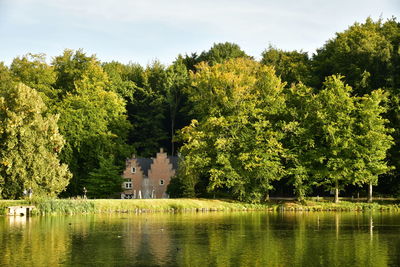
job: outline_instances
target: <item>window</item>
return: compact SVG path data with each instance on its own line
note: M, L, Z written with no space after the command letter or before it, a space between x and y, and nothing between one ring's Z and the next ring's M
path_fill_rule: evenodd
M162 185L164 185L164 180L162 179L161 178L159 184Z
M132 187L132 182L125 182L125 189L131 189Z
M136 173L136 167L131 167L131 173Z

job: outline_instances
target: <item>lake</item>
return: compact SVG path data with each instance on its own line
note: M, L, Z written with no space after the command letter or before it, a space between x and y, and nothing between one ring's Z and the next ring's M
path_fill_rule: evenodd
M345 212L211 212L201 213L116 214L59 216L10 217L0 216L0 266L232 266L400 266L400 213L380 212L371 213Z

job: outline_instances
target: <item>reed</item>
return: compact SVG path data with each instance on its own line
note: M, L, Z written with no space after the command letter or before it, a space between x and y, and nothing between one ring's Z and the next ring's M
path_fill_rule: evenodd
M135 213L158 212L199 212L222 211L269 211L273 210L286 211L360 211L379 210L400 211L400 205L398 201L394 201L389 203L371 203L343 201L336 204L331 202L308 200L301 203L293 201L273 201L261 204L253 204L230 200L202 199L94 199L53 199L35 198L31 200L0 200L0 215L4 215L8 206L23 205L36 205L35 213L40 215L53 214L73 214L96 213Z
M371 210L380 211L385 211L383 210L390 211L400 211L400 205L398 202L384 203L373 202L373 203L360 202L342 201L338 203L327 202L315 201L306 201L302 203L293 202L285 203L280 209L287 210L310 211L373 211Z

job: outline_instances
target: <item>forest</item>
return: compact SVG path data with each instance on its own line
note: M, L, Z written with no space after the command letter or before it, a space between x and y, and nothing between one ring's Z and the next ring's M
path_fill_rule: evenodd
M400 24L396 18L375 21L369 18L364 23L355 23L342 32L337 33L311 55L304 51L285 51L269 45L258 60L233 43L215 43L207 52L178 55L171 65L166 66L157 61L145 66L133 63L102 62L94 55L88 55L82 50L66 50L60 55L48 60L45 54L29 54L15 57L9 67L0 61L0 199L19 199L26 188L32 188L36 195L55 197L72 197L81 195L84 186L90 198L109 198L120 192L125 159L134 154L141 157L151 157L162 147L171 155L180 156L179 172L167 189L171 197L206 197L231 198L252 202L268 201L270 196L295 196L301 200L308 196L333 194L337 202L339 195L351 196L359 193L372 199L372 192L376 195L398 197L400 192Z

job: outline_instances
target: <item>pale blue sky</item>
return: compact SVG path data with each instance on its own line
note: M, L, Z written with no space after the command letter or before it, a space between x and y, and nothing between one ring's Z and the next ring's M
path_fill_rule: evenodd
M227 41L236 43L250 55L259 58L262 52L269 44L285 50L302 50L312 53L338 32L342 31L355 22L363 22L369 15L375 20L381 17L385 19L394 16L400 19L400 0L242 0L67 0L0 0L0 61L10 64L13 58L28 53L45 53L49 58L60 55L65 48L76 49L82 48L89 54L96 54L101 61L117 60L124 63L135 62L145 65L158 58L163 64L170 64L177 55L208 50L214 43Z

